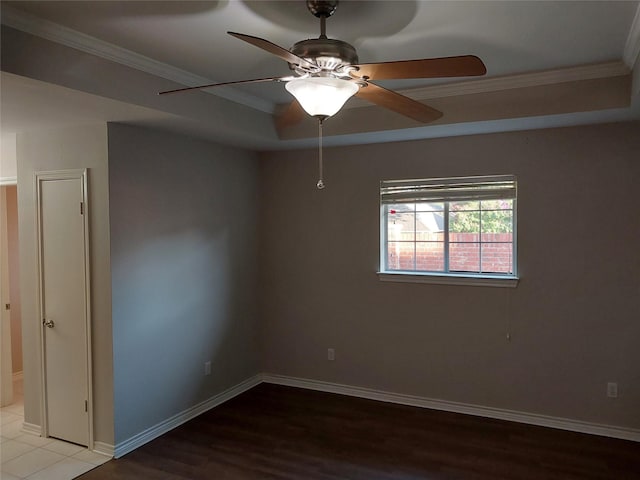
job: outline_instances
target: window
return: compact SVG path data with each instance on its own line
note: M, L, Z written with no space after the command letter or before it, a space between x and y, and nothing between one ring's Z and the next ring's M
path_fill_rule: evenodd
M393 280L399 279L398 274L413 277L410 281L425 281L424 277L434 276L452 278L492 279L501 280L516 279L516 178L510 175L382 181L380 189L381 201L381 247L380 274L394 274ZM501 282L486 283L497 285ZM384 280L392 279L386 275Z

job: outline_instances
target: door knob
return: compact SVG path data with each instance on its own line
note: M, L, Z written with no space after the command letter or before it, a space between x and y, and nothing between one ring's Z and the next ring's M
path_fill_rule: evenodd
M55 323L54 322L53 320L48 319L44 319L42 324L49 328L54 328Z

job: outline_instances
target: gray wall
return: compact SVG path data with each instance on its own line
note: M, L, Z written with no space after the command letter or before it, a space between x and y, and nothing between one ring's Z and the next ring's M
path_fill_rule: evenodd
M255 295L257 264L257 158L248 152L136 127L109 123L109 164L115 413L115 445L259 373L258 328ZM212 376L204 376L205 361L212 362Z
M41 361L40 332L42 328L38 310L38 280L36 266L37 250L35 172L44 171L83 168L89 168L89 196L91 288L94 422L94 441L109 445L113 445L113 385L111 327L111 296L109 242L109 216L107 138L106 124L100 124L22 133L17 135L17 156L20 289L21 294L25 422L35 426L41 426Z
M263 367L266 372L366 387L399 393L640 429L640 321L640 203L636 188L640 181L640 123L631 123L438 139L412 142L326 149L326 190L315 190L317 151L263 153L261 160L261 304L264 339ZM516 289L379 282L376 274L379 255L379 180L390 179L515 173L519 179L518 218L520 284ZM619 399L610 399L605 395L607 381L619 382ZM327 347L336 348L336 361L327 361Z

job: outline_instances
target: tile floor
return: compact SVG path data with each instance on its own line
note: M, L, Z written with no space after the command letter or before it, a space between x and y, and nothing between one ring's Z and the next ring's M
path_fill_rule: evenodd
M92 452L83 447L51 438L45 438L30 434L21 432L24 416L22 380L17 378L14 382L14 403L6 407L0 409L0 457L1 461L0 478L4 480L26 479L31 480L70 480L108 461L109 457Z

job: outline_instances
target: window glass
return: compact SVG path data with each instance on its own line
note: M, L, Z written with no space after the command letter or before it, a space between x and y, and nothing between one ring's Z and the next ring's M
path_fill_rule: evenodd
M394 271L459 275L515 276L515 206L516 184L514 176L498 176L494 177L473 177L381 182L381 204L383 220L381 231L381 271Z

